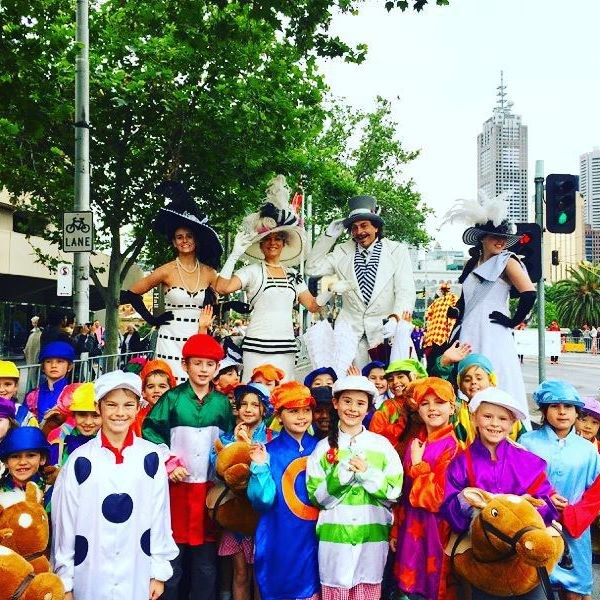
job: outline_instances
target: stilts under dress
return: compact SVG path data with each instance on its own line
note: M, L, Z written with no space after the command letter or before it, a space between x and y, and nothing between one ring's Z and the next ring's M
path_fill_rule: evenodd
M252 307L251 317L243 342L243 370L242 381L246 383L250 379L253 369L262 364L268 363L282 369L285 373L284 381L294 380L294 364L297 348L293 320L293 309L300 294L308 289L301 276L293 269L286 268L286 277L274 277L269 274L265 263L248 265L235 273L242 283L242 287L247 293L248 301Z
M459 338L461 343L470 343L473 352L481 353L490 359L498 378L498 386L519 402L522 412L529 416L524 383L511 329L489 321L489 314L496 310L509 316L508 302L511 285L501 277L512 254L506 251L492 257L474 269L467 277L463 285L463 292L465 304L464 316L460 328ZM524 425L530 429L529 417Z

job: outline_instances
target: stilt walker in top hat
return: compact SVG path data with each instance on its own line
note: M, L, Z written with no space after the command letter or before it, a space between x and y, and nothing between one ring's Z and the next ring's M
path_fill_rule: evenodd
M370 361L368 350L383 342L383 320L391 314L401 315L404 311L412 312L415 300L415 288L410 259L406 245L383 238L384 222L377 210L375 198L368 196L357 196L349 199L349 214L347 218L332 222L324 233L316 241L306 260L305 271L308 276L317 277L336 274L341 281L334 283L335 291L343 293L343 306L337 318L347 322L357 336L356 366L361 368ZM339 237L346 229L353 238L333 247Z

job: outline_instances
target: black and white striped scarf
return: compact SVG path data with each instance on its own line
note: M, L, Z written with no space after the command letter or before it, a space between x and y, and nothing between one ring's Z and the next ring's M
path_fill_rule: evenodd
M370 255L370 259L367 263L367 250L357 245L354 257L354 264L355 272L360 290L366 305L369 303L374 288L378 267L382 246L381 240L377 240L374 245Z

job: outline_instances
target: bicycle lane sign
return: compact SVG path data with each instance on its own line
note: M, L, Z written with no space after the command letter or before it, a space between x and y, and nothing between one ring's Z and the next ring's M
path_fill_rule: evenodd
M93 223L93 213L90 211L79 211L75 212L67 212L63 213L63 227L62 250L66 252L89 252L93 251L94 234Z

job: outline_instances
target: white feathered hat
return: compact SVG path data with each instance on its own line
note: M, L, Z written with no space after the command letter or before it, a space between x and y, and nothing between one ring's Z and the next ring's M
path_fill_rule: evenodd
M456 205L446 213L442 225L459 221L470 226L463 232L463 242L468 245L475 245L486 235L503 236L507 240L506 247L510 247L517 243L521 236L516 233L516 226L506 218L507 201L510 194L505 192L494 198L490 198L485 192L479 191L479 200L458 200Z
M306 242L306 234L298 216L289 203L290 189L283 175L277 175L269 183L266 194L266 201L257 212L249 215L243 219L243 226L248 232L257 235L251 246L246 250L245 254L252 262L260 262L265 258L260 247L260 241L269 234L276 232L283 232L286 238L280 261L283 266L294 266L301 262L303 250Z

